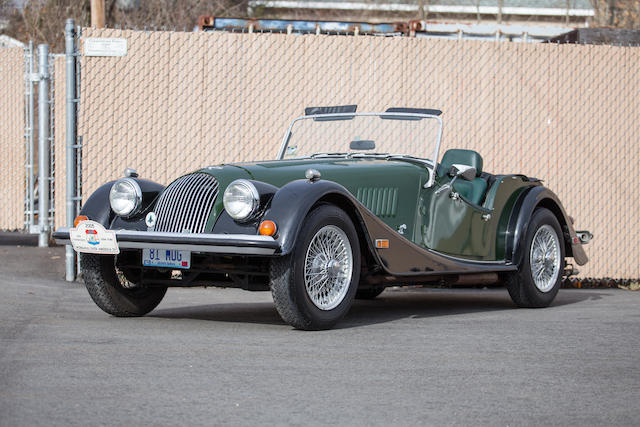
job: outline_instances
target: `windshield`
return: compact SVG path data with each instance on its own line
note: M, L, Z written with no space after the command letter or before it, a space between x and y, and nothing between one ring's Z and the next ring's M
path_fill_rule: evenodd
M304 116L296 119L292 122L282 144L278 158L283 159L292 158L351 155L349 156L406 155L431 160L436 160L441 136L442 122L439 117L425 114L405 113L342 113Z

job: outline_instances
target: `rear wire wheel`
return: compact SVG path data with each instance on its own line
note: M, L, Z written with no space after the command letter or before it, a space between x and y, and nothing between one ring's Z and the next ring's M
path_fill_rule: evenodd
M507 288L512 299L519 307L535 308L549 306L557 294L560 287L564 270L564 262L565 252L563 236L559 222L553 213L547 209L541 208L534 211L530 221L525 240L525 252L517 273L510 274L507 279Z
M360 269L360 247L354 225L346 213L333 205L321 205L309 213L303 224L294 249L290 255L271 260L270 275L270 285L275 305L283 320L298 329L309 330L329 329L336 324L348 311L352 304L358 285Z

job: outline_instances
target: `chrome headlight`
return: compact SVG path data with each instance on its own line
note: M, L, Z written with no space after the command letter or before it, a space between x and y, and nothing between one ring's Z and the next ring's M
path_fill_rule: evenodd
M109 198L111 209L119 216L127 217L137 213L141 206L142 200L142 192L140 187L136 181L130 178L124 178L115 182L111 188Z
M224 207L227 212L234 220L241 221L247 220L253 216L259 207L259 194L256 188L251 182L244 179L239 179L232 182L226 189L223 196L223 201Z

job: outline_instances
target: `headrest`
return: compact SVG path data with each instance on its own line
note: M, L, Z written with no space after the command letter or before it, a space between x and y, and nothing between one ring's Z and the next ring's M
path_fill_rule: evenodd
M457 149L448 149L445 153L439 166L438 175L443 176L448 173L453 164L462 164L474 167L476 168L476 176L480 176L482 172L483 160L479 153L473 150Z

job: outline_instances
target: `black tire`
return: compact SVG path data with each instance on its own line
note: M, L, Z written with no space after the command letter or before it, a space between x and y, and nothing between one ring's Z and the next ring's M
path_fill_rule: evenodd
M368 300L373 299L380 295L384 290L386 288L382 287L371 287L373 288L359 289L357 291L355 297L357 299Z
M309 213L302 226L300 234L292 253L284 257L273 259L270 266L270 286L276 308L283 320L295 328L305 330L319 330L331 328L347 313L351 306L358 286L360 270L360 248L356 231L352 222L345 212L333 205L320 205ZM349 281L338 287L340 298L336 298L335 307L321 309L310 297L305 280L305 265L308 259L310 263L318 259L308 255L309 248L317 234L319 237L323 233L332 232L338 228L347 237L351 252L351 256L346 255L344 259L348 261L349 257L352 267ZM329 267L325 266L324 271L328 275ZM346 242L342 236L340 242Z
M106 313L119 317L133 317L142 316L153 310L162 300L166 292L167 287L124 287L115 267L115 256L88 254L82 253L80 257L83 278L86 287L93 301Z
M549 306L556 296L561 284L565 263L565 252L563 234L559 222L552 212L544 208L538 208L532 215L525 240L525 252L517 273L510 274L507 278L507 289L514 303L520 307L529 308L539 308ZM544 233L554 231L558 245L559 261L557 274L551 274L545 286L539 287L535 282L531 264L534 237L539 232ZM553 265L553 261L547 258L544 262ZM546 268L555 269L551 266Z

